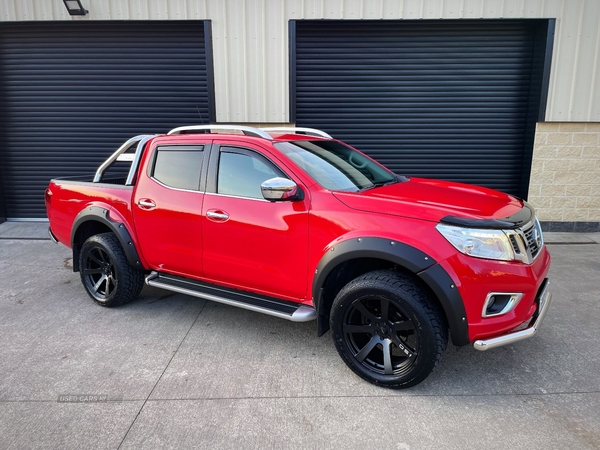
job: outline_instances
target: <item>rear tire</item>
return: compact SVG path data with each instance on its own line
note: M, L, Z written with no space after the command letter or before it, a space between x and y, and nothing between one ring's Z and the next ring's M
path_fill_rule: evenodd
M104 233L93 236L86 240L81 249L79 264L81 281L87 292L93 300L101 306L110 307L119 306L136 298L142 290L144 282L144 273L129 265L124 251L117 237L112 233Z
M448 330L445 319L437 304L433 302L411 277L391 270L377 270L358 277L347 284L337 295L332 306L330 321L334 342L340 355L351 370L364 379L374 384L390 388L399 389L411 387L425 380L437 365L446 348L448 337Z

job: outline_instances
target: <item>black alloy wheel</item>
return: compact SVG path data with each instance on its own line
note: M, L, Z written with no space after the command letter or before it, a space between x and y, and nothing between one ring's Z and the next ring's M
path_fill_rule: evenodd
M116 306L129 302L138 296L144 284L144 273L129 265L124 251L115 235L110 232L93 236L86 240L81 249L79 262L81 280L87 292L94 301L100 305L109 307Z
M428 377L438 363L447 345L448 331L445 318L440 308L409 275L389 270L377 270L361 276L351 281L340 291L333 302L330 319L330 325L337 350L350 369L369 382L386 387L399 389L414 386Z
M116 291L118 282L116 273L116 269L110 257L104 248L99 245L95 245L87 247L83 256L84 265L81 269L85 280L86 289L99 301L105 301Z
M408 372L418 356L419 339L412 321L396 304L391 303L388 298L375 296L366 296L355 301L347 308L342 327L345 341L356 360L368 369L377 373L388 375L400 375Z

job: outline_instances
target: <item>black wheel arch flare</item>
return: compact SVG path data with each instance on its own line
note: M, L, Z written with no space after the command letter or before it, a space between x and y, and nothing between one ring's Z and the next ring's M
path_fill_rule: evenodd
M81 226L89 222L97 222L104 225L113 232L119 241L131 266L137 269L144 270L143 266L130 234L125 226L122 222L114 221L108 216L109 210L100 206L88 206L77 215L73 224L71 234L71 241L73 253L73 272L79 271L79 255L80 249L76 241L77 232Z
M453 343L458 346L469 344L468 327L464 303L455 283L447 272L430 256L416 248L398 241L376 237L362 237L349 239L332 246L319 262L313 280L312 293L318 317L318 334L322 336L329 328L329 313L323 300L323 291L327 278L335 268L344 262L356 259L369 258L385 260L403 268L420 278L433 292L437 297L443 309L447 319Z

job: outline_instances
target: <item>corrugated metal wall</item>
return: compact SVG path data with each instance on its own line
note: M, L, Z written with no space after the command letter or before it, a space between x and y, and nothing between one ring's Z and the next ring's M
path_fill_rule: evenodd
M81 22L26 24L4 24L0 28L0 133L4 142L0 151L2 183L7 189L2 193L7 218L45 218L43 193L51 178L95 173L98 166L124 142L134 135L165 132L177 126L210 120L211 87L205 40L207 22L192 21L176 22L153 22L152 28L143 23L107 22L85 23Z
M556 18L556 31L546 121L600 122L600 0L203 0L83 0L83 4L91 12L87 17L73 20L164 20L207 19L212 21L214 57L217 120L227 122L285 122L289 121L288 76L288 47L287 22L291 19L373 19L500 18ZM0 5L0 20L7 21L25 20L71 20L61 0L1 0Z
M538 117L542 67L535 64L536 59L545 55L547 20L503 20L345 21L328 21L326 28L320 20L293 21L291 33L296 43L293 57L295 121L299 126L321 127L340 139L362 150L396 172L404 175L444 179L481 185L504 191L523 198L527 196L528 180L523 177L525 171L528 175L536 121Z

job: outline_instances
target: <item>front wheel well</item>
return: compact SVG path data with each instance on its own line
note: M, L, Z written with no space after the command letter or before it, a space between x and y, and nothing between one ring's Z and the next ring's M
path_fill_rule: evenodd
M351 281L371 271L386 269L390 269L409 276L417 286L421 288L435 304L436 307L444 311L436 295L430 287L417 276L408 269L393 262L387 260L376 258L358 258L342 262L329 273L323 285L317 309L318 319L318 335L320 336L329 330L330 311L338 292Z

